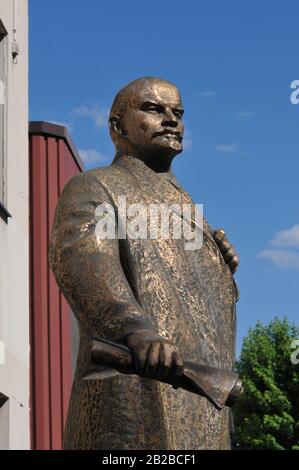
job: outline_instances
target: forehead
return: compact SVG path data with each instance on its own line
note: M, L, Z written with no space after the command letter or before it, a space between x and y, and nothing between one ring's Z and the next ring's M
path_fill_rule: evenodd
M145 85L144 87L137 89L133 100L135 105L139 105L146 101L150 101L156 102L162 105L167 105L173 107L178 106L182 107L181 98L179 92L175 86L169 83L165 82L153 82Z

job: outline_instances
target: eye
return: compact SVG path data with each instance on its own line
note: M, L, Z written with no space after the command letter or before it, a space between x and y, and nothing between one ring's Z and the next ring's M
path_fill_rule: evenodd
M163 112L163 107L157 104L153 103L144 103L141 107L140 109L143 111L148 112L155 114L159 114Z
M184 112L183 110L179 110L177 109L173 111L174 115L180 119L182 119Z
M158 113L159 111L157 106L152 105L148 107L147 106L147 111L150 112L156 112Z

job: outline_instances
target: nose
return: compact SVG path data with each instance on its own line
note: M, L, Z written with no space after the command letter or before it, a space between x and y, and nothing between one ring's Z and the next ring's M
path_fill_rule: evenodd
M162 125L166 127L177 127L178 125L178 121L177 117L173 113L171 109L166 109L163 118Z

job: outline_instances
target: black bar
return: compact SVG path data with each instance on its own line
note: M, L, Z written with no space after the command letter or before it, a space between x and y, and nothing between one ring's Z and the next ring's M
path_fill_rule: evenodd
M280 464L286 468L290 468L288 464L294 464L294 469L298 459L298 453L291 451L250 451L246 450L230 451L176 451L150 450L148 451L105 450L101 451L0 451L0 460L3 469L3 463L16 464L20 464L25 467L29 463L31 468L35 463L39 469L41 464L61 467L67 464L71 464L78 468L78 466L85 468L89 464L96 465L94 468L101 466L104 468L111 465L120 466L127 468L140 468L145 466L170 465L190 466L194 468L199 465L202 468L210 468L210 464L217 464L217 468L226 468L226 465L232 465L233 470L238 465L240 469L257 464L261 465L265 464L265 468L269 468L270 464Z

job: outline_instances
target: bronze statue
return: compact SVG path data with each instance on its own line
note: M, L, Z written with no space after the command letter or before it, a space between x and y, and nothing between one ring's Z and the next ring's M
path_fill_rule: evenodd
M240 383L233 373L235 342L235 303L239 296L233 276L238 264L238 256L223 230L212 231L204 219L202 228L203 244L199 249L185 250L183 238L159 237L155 239L119 236L104 238L97 233L97 226L105 211L97 212L97 208L106 204L120 212L120 197L125 197L127 205L139 204L146 208L150 204L195 205L190 196L179 184L171 170L172 159L182 151L183 129L183 108L179 92L173 84L158 78L146 77L131 82L118 93L112 106L109 119L110 132L116 148L116 157L110 166L91 170L73 178L67 185L58 203L51 237L50 256L51 266L61 289L77 317L80 328L80 346L64 438L64 449L230 449L229 410L229 399L240 393ZM192 374L193 362L204 379L201 384ZM189 391L188 379L194 382L198 395ZM228 371L216 376L209 366ZM123 373L111 373L111 366Z

